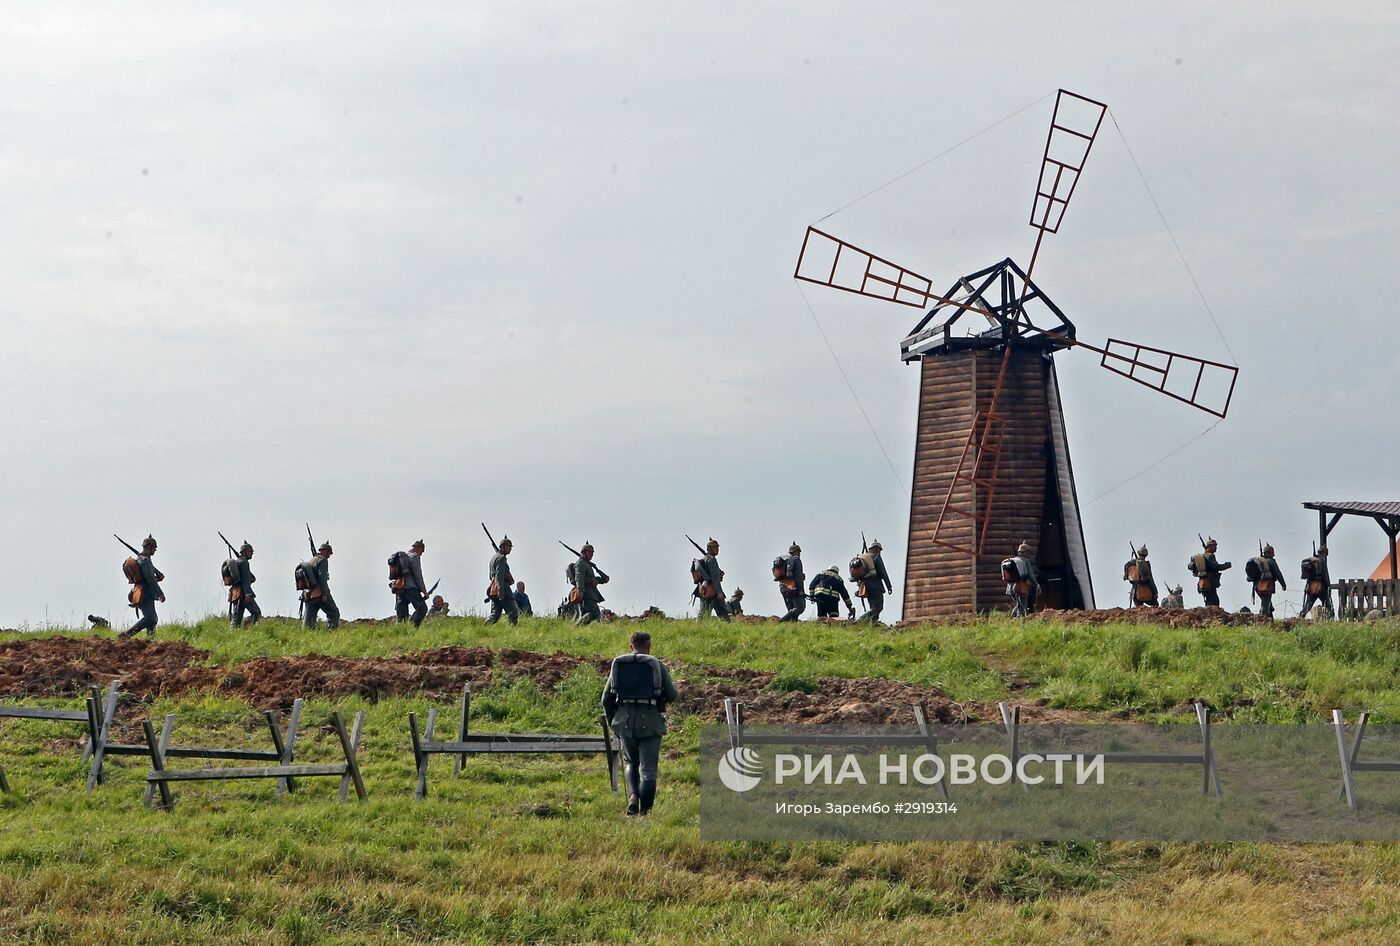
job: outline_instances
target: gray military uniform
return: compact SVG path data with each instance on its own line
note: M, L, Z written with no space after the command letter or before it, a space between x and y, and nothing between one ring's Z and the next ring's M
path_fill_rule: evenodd
M1324 605L1329 618L1334 615L1330 584L1330 575L1327 556L1321 555L1314 555L1309 559L1313 564L1312 571L1314 579L1305 579L1303 604L1301 614L1306 615L1316 605L1320 603ZM1321 586L1315 595L1310 589L1314 580L1319 581Z
M488 568L488 583L494 579L499 589L499 597L490 599L490 614L486 623L493 624L497 622L504 611L510 625L518 624L519 608L514 596L514 580L511 574L506 553L497 551L490 561Z
M1007 584L1006 589L1006 594L1012 598L1013 604L1012 617L1024 617L1034 608L1038 590L1038 575L1033 562L1025 556L1018 554L1012 558L1019 574L1029 581L1029 591L1024 597L1017 592L1015 584Z
M784 567L785 572L784 581L794 583L791 589L785 584L779 584L787 611L780 620L784 622L797 621L805 610L807 599L805 593L805 574L800 555L790 554L785 558Z
M149 555L139 554L137 558L141 578L139 584L141 590L140 601L134 605L138 614L138 619L125 635L130 636L144 630L153 638L158 621L156 607L157 599L162 593L159 583L166 577L155 567Z
M236 560L238 572L238 596L232 604L231 617L231 625L235 627L243 626L245 611L249 616L249 625L255 624L262 616L260 608L256 601L256 595L251 586L257 580L251 571L251 563L240 555Z
M412 619L415 626L419 626L427 615L428 607L424 596L427 588L421 567L421 555L415 551L405 553L408 566L406 573L401 576L406 581L403 590L396 593L395 609L398 621L403 622L409 619L409 611L412 610Z
M698 596L700 603L699 617L703 619L713 610L716 615L726 621L730 620L730 613L722 586L724 571L720 568L715 555L707 553L700 561L700 569L704 579L709 582L713 590L714 596L708 599Z
M892 584L880 553L861 553L870 557L872 566L859 584L863 585L865 592L865 600L868 611L858 620L878 624L883 609L885 593L892 592Z
M612 663L601 701L614 733L619 737L626 766L625 774L629 797L629 810L649 811L654 803L662 738L667 731L664 713L665 705L677 701L679 694L668 670L660 660L649 654L631 653L617 657ZM628 664L642 664L647 672L628 673Z
M1286 583L1280 567L1274 557L1261 555L1255 558L1260 567L1261 581L1252 582L1253 593L1259 598L1259 614L1272 619L1274 615L1274 609L1272 599L1275 592L1262 590L1261 586L1265 587L1264 582L1271 580L1280 590L1286 590Z
M329 587L329 568L328 559L319 553L310 560L320 592L319 598L313 599L304 596L303 625L308 628L316 627L318 620L318 612L323 612L327 618L328 626L333 630L338 628L341 615Z
M581 596L578 604L579 612L577 623L583 625L602 619L600 603L605 600L599 589L600 579L595 568L588 559L580 557L575 564L574 573L574 586Z

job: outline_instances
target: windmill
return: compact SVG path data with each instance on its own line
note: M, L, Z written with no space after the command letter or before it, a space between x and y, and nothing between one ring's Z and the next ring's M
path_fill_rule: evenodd
M1115 338L1098 347L1080 340L1075 325L1032 280L1044 236L1058 232L1108 107L1103 103L1059 89L1046 141L1029 223L1036 231L1034 247L1025 270L1009 258L957 280L944 294L934 293L930 279L816 228L807 228L794 278L927 311L900 344L903 363L921 362L921 380L907 551L903 614L906 620L1008 607L998 565L1024 540L1032 544L1042 584L1040 603L1047 607L1094 607L1093 594L1054 360L1055 352L1081 347L1098 354L1101 367L1214 416L1224 419L1233 395L1238 367ZM953 334L973 322L978 330Z

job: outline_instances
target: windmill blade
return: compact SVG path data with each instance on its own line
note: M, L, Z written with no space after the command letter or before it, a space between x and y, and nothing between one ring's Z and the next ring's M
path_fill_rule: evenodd
M1058 93L1044 152L1030 222L1031 226L1041 231L1036 241L1046 233L1057 233L1107 109L1104 103L1061 89Z
M1221 419L1225 418L1232 399L1239 367L1110 337L1102 349L1076 342L1101 354L1101 367Z
M925 308L934 297L931 292L931 281L927 278L813 227L809 227L805 236L793 278L869 297L917 308Z

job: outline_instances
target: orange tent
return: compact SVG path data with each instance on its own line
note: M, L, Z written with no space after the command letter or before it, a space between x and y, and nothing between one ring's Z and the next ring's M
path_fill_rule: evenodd
M1372 580L1391 579L1390 555L1386 554L1369 577ZM1400 562L1400 542L1397 542L1395 554Z

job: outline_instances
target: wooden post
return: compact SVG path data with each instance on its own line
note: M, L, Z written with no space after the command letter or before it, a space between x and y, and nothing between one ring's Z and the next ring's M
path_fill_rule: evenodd
M468 736L468 724L471 688L470 682L466 682L463 686L461 713L458 735L458 741L465 742ZM454 759L454 767L453 772L454 776L459 775L466 763L467 757L466 753L459 753Z
M113 680L110 685L99 721L98 737L93 749L92 763L88 779L87 790L92 791L97 785L105 780L103 765L107 743L110 737L110 730L116 709L120 680Z
M366 797L366 793L360 773L356 756L357 748L357 742L352 740L346 730L341 714L337 709L332 716L332 720L344 753L346 761L346 772L354 786L358 798L363 801ZM362 727L364 712L359 710L355 726L357 740ZM342 796L347 792L342 783Z
M295 698L289 718L285 738L279 733L275 723L275 716L271 711L267 715L268 723L281 766L291 766L294 756L295 744L303 702L301 698ZM295 780L289 776L278 780L276 791L279 796L295 789Z
M358 763L357 756L362 734L365 712L362 710L357 712L353 725L350 740L351 754L354 758L354 772L358 774ZM339 800L343 802L348 799L348 788L357 779L352 775L351 758L347 757L346 773L342 777L339 789ZM358 797L362 799L365 797L362 785L357 788Z
M100 688L92 684L88 689L88 695L85 699L85 707L88 718L89 737L80 759L80 763L86 763L93 751L99 726L97 722L98 705L100 701Z
M423 752L415 713L410 712L408 716L411 741L413 750L417 775L415 790L415 797L421 801L426 790L426 756Z
M921 701L913 706L914 715L920 734L924 736L929 754L936 757L938 753L938 741L928 722L928 711L926 701ZM949 795L945 772L938 782L941 795L945 801L949 799Z
M174 722L174 714L166 714L159 739L159 750L163 759L168 750ZM146 807L150 808L156 787L155 783L148 780L144 794L143 802Z
M3 766L0 766L0 793L9 793L11 789L4 772Z
M1345 741L1344 720L1341 709L1333 709L1333 723L1336 735L1342 770L1342 777L1343 789L1349 808L1353 811L1357 810L1357 806L1352 779L1351 764Z
M144 720L142 725L152 761L152 776L160 776L164 774L165 767L162 751L149 720ZM173 806L173 799L167 783L163 778L156 778L156 782L161 798L160 808L167 811L171 810Z

